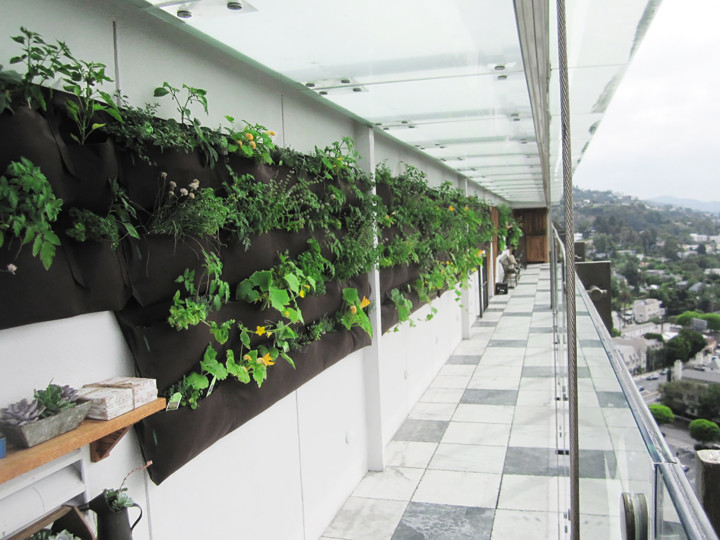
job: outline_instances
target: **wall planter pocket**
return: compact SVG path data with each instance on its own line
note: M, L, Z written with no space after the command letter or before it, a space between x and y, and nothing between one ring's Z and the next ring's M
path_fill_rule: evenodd
M122 311L115 314L135 361L140 377L156 379L160 394L185 374L197 366L211 338L208 328L202 325L179 331L171 327L167 321L169 304L164 302L143 308L133 301Z
M201 241L191 238L177 239L169 235L149 235L140 239L128 238L124 240L123 251L127 267L127 275L133 295L140 305L147 306L172 298L179 286L174 280L184 273L185 269L195 269L198 277L202 272L203 250L212 251L212 244L210 240Z
M31 246L26 246L18 253L18 243L5 244L0 250L0 267L4 267L10 262L17 267L16 273L0 272L0 298L2 298L2 310L0 310L0 329L75 316L84 312L83 291L75 277L64 246L58 246L52 265L49 270L45 269L39 259L32 256Z
M86 417L90 409L91 401L86 401L78 404L71 408L61 411L55 415L39 419L21 426L5 424L0 424L1 429L11 443L19 447L28 448L34 446L78 427Z

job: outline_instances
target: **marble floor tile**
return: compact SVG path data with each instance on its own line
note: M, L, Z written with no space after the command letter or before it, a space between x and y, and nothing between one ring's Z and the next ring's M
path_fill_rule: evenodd
M512 446L524 447L557 448L558 444L558 434L544 426L530 425L526 426L513 426L510 434L509 443Z
M403 441L426 442L439 442L442 438L448 426L449 422L445 421L429 420L423 420L407 419L398 430L392 440Z
M465 389L428 388L418 401L422 402L443 403L459 403L464 393Z
M453 403L430 403L420 402L415 405L407 417L411 419L428 420L444 420L449 421L455 412L457 405Z
M462 389L466 388L471 377L469 373L468 375L459 376L455 375L450 376L442 375L437 375L430 385L430 388L443 388Z
M478 445L501 446L507 446L510 433L511 426L507 424L476 423L458 422L452 421L449 425L441 442L445 444L465 444Z
M413 502L419 502L488 508L493 509L496 505L500 483L501 475L497 474L435 470L427 470L420 483L412 499Z
M496 423L507 424L512 424L515 408L511 406L495 405L467 404L460 403L457 408L452 418L453 421L462 422Z
M622 484L619 480L586 478L580 478L580 504L583 513L602 516L618 516L620 505L619 503L621 494L623 490Z
M434 504L417 502L411 502L407 507L399 524L391 540L489 540L493 521L494 510L489 508L483 508Z
M390 540L408 504L407 502L401 501L374 499L369 499L351 496L340 510L324 533L325 536L335 539L352 540Z
M503 474L497 509L525 510L557 513L559 506L559 479L556 477L534 476Z
M527 345L527 340L519 339L496 339L492 338L488 344L488 348L520 348L524 349Z
M442 367L438 373L438 375L447 376L462 376L460 377L472 376L476 366L477 362L472 365L460 365L447 363Z
M484 389L507 390L518 390L520 379L519 377L495 377L485 376L481 369L479 373L470 380L467 385L467 389Z
M515 405L517 398L518 392L514 390L496 389L466 389L459 403L485 404L488 405Z
M548 406L516 406L513 421L513 425L519 426L528 425L544 426L549 430L554 431L557 424L557 414L555 403Z
M511 377L519 379L523 368L519 365L514 366L500 365L485 365L484 363L476 369L473 375L472 379L487 377Z
M440 443L429 465L429 469L475 472L492 473L499 474L503 472L506 450L505 446L494 446L459 444L450 444Z
M525 390L519 393L517 399L517 407L533 407L537 406L550 407L555 407L557 401L554 392L550 392L539 390Z
M447 361L446 365L471 365L475 366L479 363L481 359L481 355L457 355L453 354Z
M557 454L555 448L522 447L510 446L507 449L503 472L505 474L527 475L534 476L556 476L567 473L569 463L567 456L562 456Z
M622 531L619 517L615 516L595 516L581 513L580 518L580 535L583 540L622 540Z
M386 464L390 466L424 468L426 469L439 443L418 442L408 441L392 441L386 446L385 453Z
M540 539L554 540L559 538L559 515L555 512L508 510L497 509L495 513L491 540L521 540Z
M383 472L368 472L353 492L353 496L378 499L409 501L425 471L418 468L409 468L389 466Z
M623 392L619 392L597 391L597 397L601 407L614 408L628 408L628 404Z

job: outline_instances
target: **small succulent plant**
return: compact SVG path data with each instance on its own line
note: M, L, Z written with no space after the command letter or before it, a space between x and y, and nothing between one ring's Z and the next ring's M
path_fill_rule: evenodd
M46 417L54 415L61 411L75 406L78 396L78 391L68 385L62 386L50 383L45 390L35 390L34 395L35 399L39 401L44 407L44 411L41 417Z
M1 409L2 415L2 422L9 425L21 426L29 423L40 417L46 408L36 399L30 401L23 399L10 405L6 408Z

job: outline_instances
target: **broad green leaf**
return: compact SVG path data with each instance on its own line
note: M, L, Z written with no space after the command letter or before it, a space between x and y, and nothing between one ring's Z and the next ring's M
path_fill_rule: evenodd
M293 293L297 294L299 292L300 284L297 277L295 275L290 273L285 275L284 278Z
M262 291L267 291L272 283L272 271L255 271L249 279L253 284L259 287Z
M95 130L103 127L107 124L104 123L93 123L91 127L91 130Z
M268 293L271 306L277 310L284 314L287 305L289 304L290 300L288 293L284 289L280 289L276 287L270 287Z
M219 380L223 380L227 378L228 372L224 365L217 360L217 352L209 345L205 352L201 365L204 371L212 375Z
M261 364L256 364L253 370L253 378L259 387L261 387L263 382L267 379L267 369L265 365Z
M161 97L165 96L169 94L169 90L163 87L159 87L154 89L154 97Z
M43 240L42 236L39 235L35 237L32 248L32 254L33 256L37 256L43 244Z
M187 377L187 383L197 390L208 389L209 383L207 376L200 374L196 372L191 372Z
M54 245L45 241L42 245L40 253L40 258L46 270L49 270L52 264L55 254L56 249Z
M237 286L236 293L236 299L244 300L251 303L259 301L260 297L259 293L255 291L253 282L249 279L245 279Z
M294 368L296 367L294 362L290 356L286 353L284 352L280 352L280 355Z
M353 288L344 288L343 291L343 297L346 302L351 305L355 304L359 302L359 297L357 289Z

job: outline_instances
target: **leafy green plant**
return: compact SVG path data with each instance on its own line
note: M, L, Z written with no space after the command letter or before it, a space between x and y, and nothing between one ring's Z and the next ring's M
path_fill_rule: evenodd
M245 126L241 131L231 126L226 128L227 134L229 141L227 148L229 152L238 152L246 157L254 159L262 163L269 164L273 164L272 153L275 148L272 138L276 133L259 124L252 124L245 122ZM231 125L235 123L235 119L230 116L226 116L227 120Z
M163 185L157 197L151 217L147 225L147 232L153 234L169 234L178 239L188 236L200 238L209 237L218 240L219 233L228 218L229 209L223 197L217 196L212 188L200 188L200 180L194 179L185 187L179 188L176 182L168 179L167 174L163 172L161 178Z
M39 257L46 270L51 267L56 251L56 246L60 246L60 240L51 228L51 224L56 221L62 206L62 200L56 198L48 181L39 168L23 156L19 162L11 162L5 172L5 176L0 176L0 246L4 245L6 234L11 234L21 241L21 246L32 243L32 254Z
M121 188L116 179L109 179L110 184L113 195L113 201L104 217L86 209L71 208L69 213L73 221L73 227L65 231L67 235L79 242L109 240L113 249L117 249L122 239L127 236L139 239L140 237L134 224L137 220L136 210L125 191Z
M78 391L68 385L62 386L50 383L44 390L34 390L34 398L45 408L40 417L43 418L55 415L64 410L74 407L78 398Z
M64 61L58 65L58 71L63 77L63 89L73 95L75 99L69 99L65 102L66 110L69 116L75 123L77 130L77 134L71 134L71 138L81 144L85 144L88 138L95 130L101 128L106 124L96 122L98 113L105 113L121 124L123 120L120 111L110 94L99 89L99 85L113 80L105 74L106 64L76 59L67 48L64 52Z
M343 298L346 304L341 320L344 327L349 330L356 326L360 327L367 333L372 336L372 326L365 308L371 305L371 301L364 296L360 299L357 289L353 288L343 288Z
M62 64L60 58L70 52L65 43L58 41L57 45L46 43L40 35L21 26L20 30L21 34L11 38L22 46L21 54L10 59L10 64L25 64L25 72L22 76L9 74L4 77L5 83L20 94L19 98L30 107L45 110L47 106L42 86L48 84L54 80ZM10 100L0 101L0 112L9 106Z
M714 422L704 419L696 419L689 423L689 433L692 438L702 443L712 442L720 440L720 427Z
M153 462L149 459L146 463L130 471L124 478L119 488L115 489L115 488L103 490L103 495L108 505L112 511L117 512L136 505L133 499L127 493L127 487L124 487L129 476L138 471L147 469Z
M173 302L168 320L170 326L179 330L183 330L201 323L209 324L206 321L209 313L213 310L217 311L229 300L230 290L228 284L220 278L222 271L222 264L216 253L209 253L203 250L204 261L203 266L203 273L196 284L195 270L186 269L184 273L176 279L176 283L180 283L185 292L185 296L179 288L173 297Z
M674 422L674 415L671 409L663 404L654 403L649 405L649 409L653 417L658 425L670 423Z
M197 103L201 105L205 113L208 114L208 104L206 96L207 91L203 89L191 87L183 83L182 90L185 90L185 95L181 96L181 89L172 86L165 81L162 86L154 89L154 97L163 97L169 95L176 105L176 109L180 115L180 124L185 126L185 119L189 120L192 125L193 117L190 107L193 103Z

